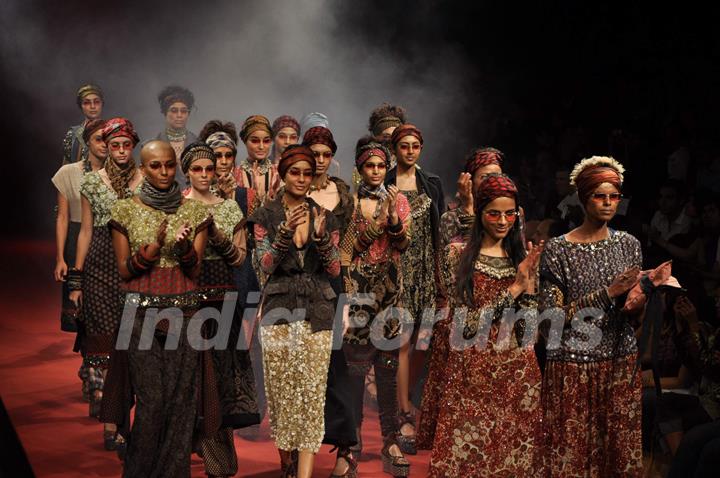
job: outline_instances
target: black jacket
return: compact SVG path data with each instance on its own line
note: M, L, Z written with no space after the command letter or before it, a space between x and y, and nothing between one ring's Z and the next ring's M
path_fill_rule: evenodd
M445 212L444 195L441 181L439 176L417 167L415 173L417 190L428 195L433 202L430 209L431 217L431 224L433 239L434 250L437 251L440 246L440 235L439 231L441 214ZM385 185L396 184L397 178L397 166L387 172L385 180Z

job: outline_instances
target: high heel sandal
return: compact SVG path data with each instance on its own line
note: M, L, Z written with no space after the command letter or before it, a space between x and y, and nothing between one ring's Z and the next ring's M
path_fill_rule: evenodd
M353 456L351 450L347 448L334 447L334 448L330 450L331 453L337 449L337 455L336 462L341 458L345 460L348 464L348 468L344 474L340 475L335 474L331 472L330 478L356 478L358 465L356 460Z
M405 477L409 476L410 464L404 456L394 456L390 454L389 450L392 445L398 445L396 435L391 435L385 439L384 445L381 451L381 457L383 465L383 471L395 477Z
M413 413L400 411L398 415L398 430L400 430L397 437L398 445L401 450L404 454L417 455L416 438L415 432L413 435L403 435L401 431L403 426L407 424L412 426L415 431L415 421Z

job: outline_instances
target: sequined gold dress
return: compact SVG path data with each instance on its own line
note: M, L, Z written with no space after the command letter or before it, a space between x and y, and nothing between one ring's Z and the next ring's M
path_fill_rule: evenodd
M556 309L565 320L560 347L548 349L546 369L543 379L543 402L548 441L549 476L558 477L603 477L618 476L629 477L642 476L641 420L641 381L639 368L633 378L637 356L637 347L632 326L607 293L607 288L617 275L633 266L642 266L640 245L637 239L625 232L610 230L608 239L590 243L572 243L562 236L551 239L545 247L541 263L541 309ZM584 310L596 316L571 326L570 322L576 313ZM592 337L600 339L595 344Z
M431 362L431 374L441 371L444 377L430 466L429 477L518 477L543 476L543 431L540 399L541 375L535 356L532 339L523 347L524 322L522 318L513 328L504 329L501 320L504 309L532 309L536 307L535 296L523 294L516 301L507 289L514 281L516 271L510 259L494 257L479 254L475 262L473 281L475 307L468 309L464 326L456 319L457 326L450 327L450 344L457 344L456 339L473 340L476 345L465 349L450 348L446 363ZM446 264L442 266L444 287L449 291L455 291L455 277L464 243L451 243L448 247ZM449 298L450 311L454 314L461 305L453 292ZM483 313L493 320L488 329L482 325ZM486 344L482 344L482 338L487 338Z

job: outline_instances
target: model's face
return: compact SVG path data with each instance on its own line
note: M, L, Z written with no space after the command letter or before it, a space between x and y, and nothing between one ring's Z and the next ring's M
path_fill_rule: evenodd
M410 135L400 138L395 148L395 152L398 163L406 167L412 166L416 164L420 156L422 146L418 139L415 136Z
M185 129L189 117L190 111L186 104L179 102L175 102L170 105L165 116L166 122L168 126L174 129Z
M380 141L385 142L389 142L395 129L398 127L394 126L391 126L382 131L382 132L378 138Z
M81 101L81 108L83 113L87 120L91 120L99 118L102 114L103 100L96 94L91 93L85 96Z
M250 135L245 143L249 159L255 161L261 161L267 158L272 141L269 133L263 130L259 130L254 132Z
M373 188L383 184L387 171L385 160L378 156L372 156L363 163L360 173L366 185Z
M95 157L99 159L103 160L107 158L108 152L108 145L104 141L102 137L101 129L97 129L91 136L89 140L88 147L91 154Z
M219 176L230 172L235 164L235 153L230 147L221 146L214 149L214 152L216 160L216 172Z
M274 141L276 151L279 156L289 145L298 144L299 137L297 132L294 128L290 127L285 127L280 130L276 135Z
M494 240L498 241L504 239L509 233L516 221L518 213L515 200L507 197L501 197L492 201L485 206L482 211L482 222L485 233Z
M170 189L175 179L175 175L177 163L172 150L161 150L154 152L142 166L143 173L148 181L155 187L162 190Z
M498 174L502 173L501 167L497 164L492 163L479 168L473 173L472 182L473 191L477 190L484 179L490 174L496 173Z
M127 164L132 158L132 154L134 146L132 139L124 136L117 136L110 139L107 143L107 147L111 158L119 165Z
M297 197L304 196L308 191L314 175L311 165L308 161L299 161L290 166L283 177L285 184L285 189L293 195Z
M602 222L609 222L615 215L622 196L616 187L609 183L603 183L598 186L588 200L585 206L585 212L589 218Z
M198 192L204 193L209 190L212 180L215 176L215 165L212 160L205 158L193 161L188 170L188 176L191 187Z
M333 155L331 148L326 145L322 144L315 144L309 146L313 153L316 163L316 175L319 176L326 173L332 161Z

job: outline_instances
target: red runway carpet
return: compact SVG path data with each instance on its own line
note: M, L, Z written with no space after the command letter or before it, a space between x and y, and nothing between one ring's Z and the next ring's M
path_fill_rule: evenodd
M77 376L81 356L72 352L74 335L59 331L59 287L52 279L54 264L54 245L48 242L2 242L0 246L2 261L3 316L0 322L0 393L37 477L113 477L121 475L121 465L114 452L104 451L102 444L102 426L94 419L87 417L87 404L81 400L80 381ZM240 477L269 478L279 476L278 457L272 442L267 438L268 425L266 420L261 426L241 431L236 437ZM379 453L381 444L377 414L367 409L363 432L364 452L360 467L360 477L383 477ZM315 477L329 477L335 458L328 453L329 447L323 446L317 456ZM421 452L417 457L409 457L412 464L411 476L426 476L429 452ZM193 456L193 477L205 477L201 460Z

